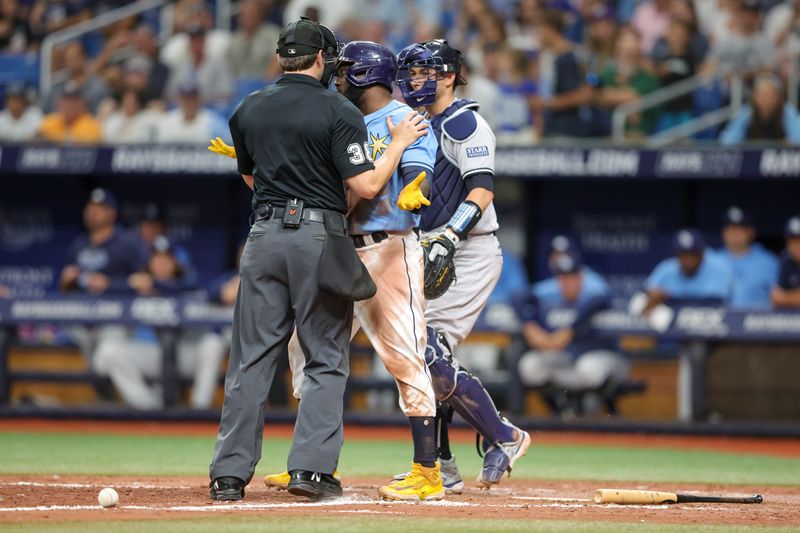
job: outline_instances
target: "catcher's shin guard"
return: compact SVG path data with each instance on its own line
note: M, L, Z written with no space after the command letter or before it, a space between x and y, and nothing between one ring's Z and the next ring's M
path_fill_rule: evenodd
M438 400L445 403L456 412L490 443L499 443L512 442L516 439L514 427L504 421L498 412L490 396L478 379L459 366L458 361L454 359L446 339L428 326L428 345L426 349L426 360L432 380L434 392Z

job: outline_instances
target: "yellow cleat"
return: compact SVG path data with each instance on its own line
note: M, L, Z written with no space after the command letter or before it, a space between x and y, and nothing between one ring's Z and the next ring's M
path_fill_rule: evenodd
M435 467L429 468L416 463L412 463L412 470L402 479L394 481L388 485L380 487L379 492L384 499L391 500L416 501L439 500L444 499L445 493L440 473L440 466L437 462Z
M278 490L287 490L291 477L288 471L283 471L285 472L265 476L264 481L265 485L269 488L274 488ZM341 476L338 469L332 474L337 480L341 481Z
M269 488L274 488L280 490L287 490L289 482L291 478L289 472L285 471L281 473L268 475L264 477L264 481L265 485Z

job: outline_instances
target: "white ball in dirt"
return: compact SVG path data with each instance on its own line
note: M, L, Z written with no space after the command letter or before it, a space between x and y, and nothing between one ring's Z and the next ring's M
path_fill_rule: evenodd
M119 496L116 490L108 487L101 490L98 495L98 501L101 506L105 508L113 507L117 504L119 500Z

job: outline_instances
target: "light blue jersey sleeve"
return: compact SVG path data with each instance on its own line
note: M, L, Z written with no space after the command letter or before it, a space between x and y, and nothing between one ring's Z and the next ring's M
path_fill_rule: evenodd
M646 290L657 289L667 290L670 281L677 273L676 271L678 267L676 259L672 258L668 258L660 262L652 272L645 282L645 286Z
M393 174L382 191L371 200L362 199L353 207L349 216L350 235L360 235L383 231L394 231L401 232L419 226L419 216L411 212L401 210L396 204L400 192L406 184L398 168ZM368 133L368 140L365 147L369 158L374 161L383 155L391 141L391 137L386 121L389 116L395 125L412 111L409 106L393 100L379 110L364 117ZM419 139L405 150L401 157L400 170L404 166L417 166L429 171L431 178L437 149L437 144L431 128L429 133Z
M406 149L401 157L400 167L419 167L427 171L427 179L432 181L436 154L438 147L438 143L429 122L426 119L425 123L428 124L428 133L418 139L410 146ZM392 119L395 124L404 117L408 113L402 112L393 113ZM411 176L412 179L417 176Z
M683 274L676 258L667 259L658 265L645 283L647 290L657 288L663 290L672 298L699 299L714 298L726 301L730 298L734 285L733 271L729 265L713 251L707 250L704 256L701 266L693 276L688 277Z

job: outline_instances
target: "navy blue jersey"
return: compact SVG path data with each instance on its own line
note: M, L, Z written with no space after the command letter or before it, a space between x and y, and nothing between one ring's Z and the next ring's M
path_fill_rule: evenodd
M78 285L83 288L83 275L91 273L102 273L110 278L109 292L120 291L128 291L127 277L131 274L141 270L145 264L146 258L145 250L137 236L131 232L118 227L108 240L98 245L90 244L88 234L82 234L74 240L69 250L67 264L77 266L82 274L78 281Z
M800 289L800 264L793 259L785 250L780 258L780 267L778 279L778 285L784 290Z

